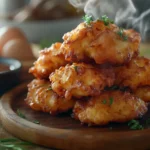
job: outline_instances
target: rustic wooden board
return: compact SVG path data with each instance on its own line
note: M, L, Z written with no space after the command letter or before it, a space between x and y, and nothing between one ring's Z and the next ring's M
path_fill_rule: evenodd
M101 150L99 149L106 150L114 149L129 150L145 150L150 149L150 129L147 127L146 129L133 131L128 128L127 124L111 124L107 126L103 127L88 127L73 119L70 116L71 113L72 112L57 116L51 116L47 113L37 112L33 111L25 105L24 98L26 97L27 89L26 87L27 83L24 83L11 91L7 93L1 98L0 107L0 115L4 128L12 134L17 137L21 139L25 140L41 145L48 147L53 148L68 150ZM26 117L26 119L20 118L16 112L18 108ZM146 119L150 116L150 112L148 112L141 121L141 123L144 123ZM33 123L34 120L39 120L40 124ZM112 129L109 128L111 125Z

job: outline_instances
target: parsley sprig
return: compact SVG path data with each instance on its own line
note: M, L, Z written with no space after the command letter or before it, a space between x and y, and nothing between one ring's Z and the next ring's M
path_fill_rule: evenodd
M140 124L141 123L137 120L134 120L134 119L130 121L129 121L128 125L131 130L141 130L145 128Z
M86 16L82 16L84 17L82 18L87 25L90 25L93 20L92 16L84 15Z
M5 139L0 139L0 150L28 150L26 149L30 146L33 146L33 144L29 142L21 141L17 139L13 138L3 138Z
M114 21L110 19L105 15L104 14L101 18L102 21L104 22L105 26L109 26L107 25L112 24L114 23Z
M119 28L119 31L116 33L125 41L129 40L128 39L128 38L124 33L124 29L123 28Z

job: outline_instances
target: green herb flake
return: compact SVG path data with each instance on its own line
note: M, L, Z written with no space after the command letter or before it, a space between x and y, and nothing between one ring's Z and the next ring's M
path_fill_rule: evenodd
M74 66L75 71L77 72L78 68L78 66Z
M110 97L109 100L109 104L112 105L114 100L113 97Z
M108 103L107 102L106 99L102 100L103 105L104 104Z
M17 115L20 117L25 119L26 117L18 108L17 110Z
M34 120L33 123L37 124L41 124L40 123L38 120Z
M51 87L47 88L48 91L53 89L51 88L53 87Z
M141 130L145 128L139 123L140 122L136 120L133 120L129 121L128 125L131 130Z
M105 15L104 14L101 18L102 21L104 22L105 26L109 26L107 25L112 24L114 23L114 21L110 19Z
M90 25L93 20L92 16L85 15L85 16L82 17L82 18L87 25Z
M119 31L116 33L125 41L129 40L128 39L128 38L124 33L124 29L123 28L119 28Z

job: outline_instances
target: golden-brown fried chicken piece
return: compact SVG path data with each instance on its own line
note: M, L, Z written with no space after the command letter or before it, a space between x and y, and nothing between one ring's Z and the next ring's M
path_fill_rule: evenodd
M139 44L141 39L139 34L133 30L125 30L121 29L114 24L110 24L106 26L103 21L97 20L88 25L86 23L82 23L78 25L75 29L70 32L66 33L63 37L64 41L61 47L65 56L65 59L72 62L86 62L92 59L93 61L94 59L97 64L109 63L116 64L123 64L129 61L133 57L137 55L138 54Z
M124 86L128 87L134 90L138 88L139 87L143 86L150 85L150 60L146 58L142 57L138 57L134 59L133 59L126 65L119 67L116 68L116 84L123 87Z
M53 90L60 96L62 96L66 98L67 99L71 99L72 96L75 97L79 98L83 96L94 96L99 95L104 88L104 87L108 86L109 87L113 85L115 79L114 72L112 68L101 68L103 69L93 67L92 65L81 63L74 63L71 65L67 65L56 70L50 76L50 80L52 83L51 85Z
M145 114L147 110L147 104L143 101L135 96L127 92L115 91L108 91L101 93L101 95L100 96L92 97L88 100L81 100L76 102L73 112L74 112L74 117L84 123L91 125L105 125L111 122L120 122L120 123L128 121L139 117Z
M53 71L61 66L67 65L66 64L66 62L63 54L62 53L61 48L60 50L61 44L62 43L57 43L53 44L50 48L43 49L45 50L40 51L40 55L37 61L35 62L33 67L31 69L30 67L29 73L32 73L36 78L43 79L48 79L49 76L52 71L53 73Z
M140 98L144 101L146 102L150 102L150 86L142 86L144 87L140 87L133 91L134 95L135 95Z
M27 104L28 105L34 110L46 112L48 112L53 115L57 114L61 112L65 112L74 107L75 101L71 99L72 100L68 101L67 100L63 98L58 96L51 88L51 85L49 81L43 80L34 79L31 83L28 84L28 91L27 98L25 100Z

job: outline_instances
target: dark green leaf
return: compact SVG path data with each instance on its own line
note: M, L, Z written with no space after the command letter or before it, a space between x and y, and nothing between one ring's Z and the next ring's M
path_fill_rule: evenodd
M140 122L136 120L132 120L128 122L128 125L131 130L141 130L145 128L139 123Z

